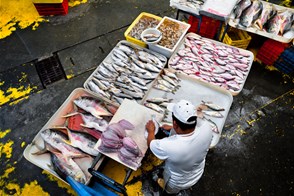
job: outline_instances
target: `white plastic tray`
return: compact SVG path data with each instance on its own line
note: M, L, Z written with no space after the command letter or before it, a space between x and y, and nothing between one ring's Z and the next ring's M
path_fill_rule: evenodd
M170 49L157 44L148 44L149 49L151 50L159 53L162 54L168 58L171 56L176 49L183 38L187 32L191 25L174 19L169 17L167 17L165 16L160 22L157 26L156 28L158 29L162 23L166 20L170 20L172 21L180 24L180 28L183 29L183 32L181 36L173 48L174 49Z
M100 97L98 97L94 95L86 90L82 88L78 88L73 91L65 101L49 120L42 128L38 133L33 140L34 142L40 146L44 146L44 144L43 140L40 135L40 132L48 128L54 127L55 126L64 125L66 118L61 117L73 111L74 107L73 100L78 98L82 96L87 96L92 97L105 102L110 103L110 102ZM58 176L55 171L51 169L48 165L51 165L51 160L50 155L51 154L47 153L40 155L33 155L32 153L39 151L34 145L30 144L25 148L25 149L23 153L24 157L30 162L43 169L47 171L64 182L68 183ZM82 170L87 171L89 167L90 168L92 163L85 161L81 159L78 163ZM104 156L102 156L102 157L96 165L95 168L98 168L103 160L104 160Z
M280 42L287 43L291 42L294 39L292 38L287 38L279 35L275 35L271 33L265 32L267 31L262 31L254 27L254 26L246 28L241 25L240 25L233 19L235 18L234 13L232 13L228 22L228 24L232 27L243 30L249 32L253 33L266 37ZM278 10L289 10L293 13L294 13L294 9L293 9L286 7L281 6L264 1L261 1L262 3L266 5L267 4L271 4Z
M198 6L197 5L198 9L187 6L183 4L180 4L179 1L181 0L170 0L170 6L179 10L182 10L192 14L199 15L199 11L201 7L202 6Z
M181 87L175 92L175 94L159 90L152 88L148 93L144 100L144 101L149 98L160 97L171 99L175 103L183 99L190 101L196 106L201 105L201 100L206 101L211 101L216 104L221 106L226 110L220 113L222 113L224 117L220 118L207 117L217 124L220 133L218 134L213 132L213 138L210 147L214 147L218 142L220 138L223 127L225 122L233 100L232 96L229 92L217 87L201 81L195 79L183 74L176 72L177 76L181 81L179 83ZM167 117L169 122L171 120L171 114L170 111ZM201 119L197 122L201 123ZM171 68L170 70L174 72Z
M128 120L130 122L135 126L134 130L127 130L127 136L131 137L137 144L139 148L145 156L145 154L148 148L147 144L147 140L146 140L144 135L145 131L145 126L148 121L151 120L151 115L155 114L157 121L161 121L163 117L163 115L143 106L132 100L125 99L110 122L111 125L111 123L115 123L122 119ZM133 170L137 170L138 168L130 166L121 161L118 157L117 153L106 153L100 152L103 154ZM101 144L101 140L98 140L97 144L95 145L95 149L99 150L98 148ZM139 160L139 162L141 162L143 158L142 156Z
M240 85L240 90L238 91L228 91L234 96L238 95L241 91L242 90L248 76L254 59L254 56L252 52L250 51L239 48L237 48L239 50L243 52L244 53L246 53L251 56L250 57L249 67L244 78L244 82ZM184 44L184 40L185 42L186 37L191 36L200 37L200 36L194 33L188 33L183 39L179 45L179 46L175 52L174 53L169 60L168 65L169 68L172 69L171 65L170 67L170 62L172 61L175 56L177 52L185 47ZM234 48L236 48L237 47L230 46L221 42L220 42L206 38L202 37L202 39L205 39L210 41L216 44L217 45L223 45L228 46ZM212 83L211 85L213 85Z
M85 82L84 81L83 87L89 91L96 95L98 94L94 92L89 89L87 85L90 80L94 77L95 73L97 73L99 69L99 66L104 62L112 62L112 60L111 56L113 52L113 49L106 57L98 66ZM165 59L165 62L163 62L163 67L165 66L167 62L167 58L164 56L155 52L137 45L127 41L122 40L124 41L120 41L116 46L118 46L122 44L123 43L125 43L137 48L141 49L147 52L153 54L151 53L156 53L156 55L158 55ZM104 99L106 99L114 105L119 106L116 102L113 101L106 98ZM149 90L154 81L153 79L153 81L146 85ZM138 103L141 103L141 100L143 99L138 99ZM155 78L160 74L158 73L156 77ZM146 92L145 93L146 95Z

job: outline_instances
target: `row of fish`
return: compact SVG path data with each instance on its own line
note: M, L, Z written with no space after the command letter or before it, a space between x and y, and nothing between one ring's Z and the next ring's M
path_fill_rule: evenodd
M156 19L148 16L144 16L144 14L134 26L131 30L129 34L128 35L132 37L138 39L136 40L141 40L141 34L145 29L150 28L154 28L161 22Z
M176 74L167 69L164 69L162 74L158 77L154 85L153 84L153 88L163 91L168 92L175 93L175 92L180 86L179 81L180 83L180 79L176 76Z
M173 57L169 60L169 66L174 69L181 71L186 74L190 76L198 79L221 87L234 92L241 90L241 86L244 82L249 71L251 58L249 54L239 49L222 44L218 44L209 40L196 35L191 35L184 38L184 43Z
M205 0L171 0L173 3L178 4L180 5L189 7L196 10L199 10L201 6L205 3Z
M147 85L155 79L158 75L161 70L164 66L166 62L166 58L163 56L145 49L143 49L125 42L121 42L120 44L113 49L108 59L103 61L99 66L85 85L85 88L89 89L95 93L100 95L119 104L123 101L124 98L130 99L134 99L139 100L143 98L147 90L148 90Z
M277 10L274 5L269 3L258 0L241 0L234 9L235 19L241 25L245 27L254 27L259 30L263 30L276 35L283 35L292 28L294 31L293 26L294 13L289 10Z
M116 123L113 123L108 126L106 130L102 133L100 146L98 148L101 152L108 153L117 153L119 159L124 163L130 166L138 168L140 165L139 158L143 157L143 154L134 140L126 134L126 130L134 130L134 125L128 121L123 119Z
M117 110L116 107L91 97L83 96L73 100L75 111L74 111L60 118L66 118L65 124L56 126L52 128L41 131L40 135L44 142L45 148L34 154L41 154L48 151L51 153L51 160L54 170L62 177L70 176L79 182L84 183L88 182L91 176L87 170L83 171L83 167L79 165L77 160L81 158L91 164L93 160L92 156L97 156L100 152L93 148L101 136L101 132L105 131L108 126L108 123ZM37 148L41 149L37 144Z

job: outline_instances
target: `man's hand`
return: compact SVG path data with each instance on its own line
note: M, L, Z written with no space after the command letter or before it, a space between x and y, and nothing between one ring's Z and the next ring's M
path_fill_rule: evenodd
M149 120L146 125L146 128L148 132L148 134L153 133L154 135L155 131L155 126L153 121L151 120Z
M150 145L151 141L155 139L155 126L153 121L151 120L149 120L146 125L146 129L148 133L147 142L148 147L150 147Z

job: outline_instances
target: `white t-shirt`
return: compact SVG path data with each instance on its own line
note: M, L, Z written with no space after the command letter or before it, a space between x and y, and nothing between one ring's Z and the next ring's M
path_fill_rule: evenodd
M189 134L179 135L174 132L169 137L162 139L156 139L151 141L150 146L151 151L160 159L165 161L164 179L168 186L179 190L188 188L192 186L198 182L204 171L205 162L205 158L209 149L210 144L212 139L212 131L211 127L207 121L201 121L202 124L198 123L194 131Z

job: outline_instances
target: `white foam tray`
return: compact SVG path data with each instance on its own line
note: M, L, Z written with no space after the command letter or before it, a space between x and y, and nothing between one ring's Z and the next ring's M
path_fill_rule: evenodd
M294 39L292 38L287 38L279 35L275 35L271 33L265 32L267 31L262 31L254 27L247 27L249 28L243 27L244 26L238 24L234 19L235 18L234 13L232 13L228 22L228 24L232 27L249 32L253 33L269 38L280 42L287 43L291 42ZM264 1L261 1L262 3L266 5L267 4L272 4L278 11L281 10L289 10L293 13L294 13L294 9L293 9L286 7L281 6Z
M221 106L226 110L220 113L225 117L221 118L217 118L206 116L210 119L216 123L218 127L220 133L218 134L213 132L213 138L210 147L214 147L218 142L220 138L229 110L233 101L233 97L229 92L217 87L190 77L186 75L179 72L174 72L176 71L172 69L168 69L175 73L181 81L179 83L181 87L175 92L175 94L163 91L153 88L150 90L144 100L144 101L149 98L157 97L161 97L165 98L172 99L172 102L176 103L182 99L190 101L196 106L201 105L201 100L206 101L211 101L216 104ZM171 121L171 112L168 112L168 121ZM201 123L201 119L197 122Z
M92 97L110 104L110 102L101 97L99 97L86 90L82 88L78 88L73 91L65 101L49 120L42 128L34 138L33 141L40 146L44 147L44 143L43 140L40 135L40 132L46 129L51 128L55 126L60 126L65 124L66 118L61 117L73 111L74 107L73 100L78 98L82 96L87 96ZM60 178L58 174L47 165L52 165L50 155L51 154L47 153L40 155L33 155L32 153L39 151L36 147L37 146L31 144L27 145L23 153L24 157L30 162L39 167L47 171L64 182L68 183L61 178ZM83 171L87 171L91 166L92 163L80 159L78 162L79 165ZM102 157L96 165L95 168L97 169L100 165L103 160L104 160L104 156L102 156Z
M127 136L131 137L137 144L139 148L145 156L145 154L148 148L147 143L147 141L144 135L145 131L145 126L148 121L151 120L151 115L155 114L157 121L161 121L163 117L163 115L150 109L138 104L138 103L132 100L124 99L123 103L122 103L110 122L111 125L111 123L115 123L122 119L128 120L128 121L132 123L135 127L133 130L127 130ZM118 155L115 151L115 153L108 153L100 152L103 154L133 170L137 170L138 168L128 165L123 162L118 158ZM101 140L98 140L97 144L95 145L95 149L99 150L98 148L101 144ZM141 157L138 161L138 162L142 162L143 157Z
M244 81L240 86L240 90L238 91L234 91L226 90L228 91L234 96L238 95L241 91L243 88L250 71L254 58L254 56L252 52L250 51L239 48L237 48L237 49L243 52L244 53L248 54L250 57L249 68L246 73L246 75L244 79ZM170 63L178 51L184 48L184 40L185 40L187 36L201 37L201 36L198 35L194 33L188 33L184 38L179 45L179 46L172 56L169 60L168 65L168 66L171 70L173 68L170 65ZM202 38L203 39L209 40L217 45L223 45L228 46L234 48L236 48L236 47L231 46L217 41L202 37ZM212 85L211 82L210 84ZM209 83L208 81L207 83Z
M95 73L97 73L99 69L99 66L104 62L112 62L112 60L111 56L113 52L113 49L106 57L98 66L88 78L85 82L84 81L83 87L89 91L91 91L93 94L98 95L98 94L90 90L87 85L92 78L94 77ZM163 56L161 57L165 59L165 62L163 62L163 67L165 66L167 62L167 58L164 56L155 52L137 45L127 41L123 40L124 41L120 41L116 46L118 46L124 43L126 43L132 46L143 50L148 52L149 53L156 53L156 55ZM104 99L106 99L114 105L119 106L116 102L113 101L106 98ZM147 85L148 90L149 89L150 89L153 84L154 80ZM140 101L144 98L140 99L138 99L138 103L143 103ZM159 72L156 77L157 78L159 74ZM148 91L144 93L146 94ZM100 94L99 96L101 96Z
M184 11L195 15L199 15L199 11L201 7L200 5L198 9L194 8L192 8L188 6L181 4L179 4L177 0L170 0L170 6L179 10L183 10Z
M167 17L165 16L160 22L157 26L156 28L158 29L162 23L166 20L170 20L174 22L179 23L181 27L183 30L183 32L181 36L173 48L174 49L170 49L162 46L158 44L148 44L149 49L151 50L159 53L162 54L168 58L171 56L176 49L183 38L187 32L191 25L174 19L169 17Z

